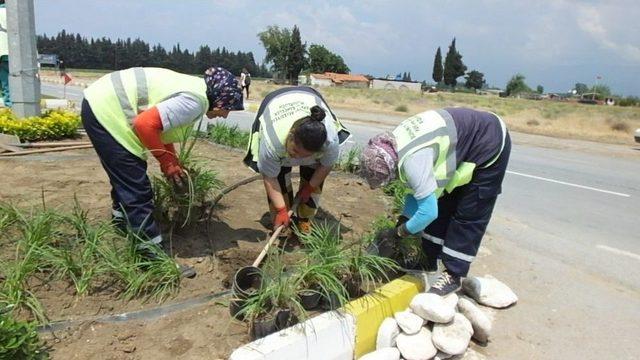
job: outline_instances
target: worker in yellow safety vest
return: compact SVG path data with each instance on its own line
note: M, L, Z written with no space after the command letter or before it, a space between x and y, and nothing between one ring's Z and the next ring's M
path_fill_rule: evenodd
M298 230L305 232L310 231L311 221L318 208L323 185L334 164L338 159L340 146L346 141L350 134L341 124L319 92L312 88L300 86L280 89L268 94L261 103L254 122L247 152L243 162L255 171L262 174L274 229L281 225L289 225L291 220L288 214L294 199L291 181L291 171L293 166L300 166L300 186L296 196L301 200L294 218Z
M372 188L383 186L396 179L407 185L412 192L405 197L404 209L394 230L383 232L372 248L386 256L399 257L398 245L401 238L416 234L422 237L423 261L408 263L407 259L399 259L404 267L433 272L438 270L438 257L442 262L444 268L436 281L431 285L429 292L444 296L458 289L462 278L468 274L471 263L474 259L491 216L507 167L511 146L510 138L503 121L496 114L465 108L447 108L423 112L405 120L391 132L378 135L370 140L361 155L361 172Z
M107 74L85 89L81 112L83 125L111 182L112 216L115 224L122 228L130 227L143 240L137 245L141 255L151 258L155 258L161 248L162 238L159 228L152 216L154 210L152 189L147 173L147 156L150 152L159 162L161 171L177 187L183 186L185 174L177 156L173 143L183 141L195 124L205 116L209 118L226 118L231 110L243 110L242 93L234 76L224 68L210 68L205 71L204 78L182 74L167 69L136 67ZM181 266L182 275L188 277L195 276L195 271L189 267Z

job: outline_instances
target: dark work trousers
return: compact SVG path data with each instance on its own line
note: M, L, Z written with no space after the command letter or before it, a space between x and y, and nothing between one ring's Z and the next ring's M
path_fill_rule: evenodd
M446 193L438 199L438 217L423 232L422 246L429 263L434 264L438 256L442 259L444 266L450 273L460 277L467 276L470 266L476 255L488 224L490 220L497 197L501 192L501 186L508 164L511 147L510 137L507 132L503 151L496 161L489 167L476 169L470 183L455 189L450 193Z
M81 111L81 116L84 127L91 141L110 180L113 216L116 224L120 223L120 226L128 226L139 235L156 243L161 241L159 229L153 217L153 194L150 182L146 172L148 163L134 155L116 141L110 133L99 123L87 101L83 99ZM117 221L126 217L126 223Z

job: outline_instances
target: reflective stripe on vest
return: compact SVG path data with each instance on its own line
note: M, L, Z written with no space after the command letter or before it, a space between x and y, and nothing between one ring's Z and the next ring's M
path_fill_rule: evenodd
M161 139L164 143L180 142L191 129L194 122L202 118L208 107L208 101L206 95L206 85L202 79L197 77L178 73L167 69L157 68L142 68L138 67L125 70L117 71L102 77L85 89L84 95L100 124L113 136L115 140L133 154L143 159L147 158L147 149L141 142L133 130L133 122L137 114L155 105L180 93L187 93L199 102L202 112L195 119L185 119L183 125L179 125L162 132Z
M121 107L130 124L137 115L137 114L133 107L132 107L123 85L120 72L114 72L110 75L114 88L115 92ZM135 77L137 88L137 106L138 112L145 111L148 105L148 90L145 71L141 67L132 68Z
M260 141L266 141L266 144L279 156L283 158L287 156L285 142L291 128L296 121L306 116L309 116L309 109L315 105L320 106L328 114L324 121L333 121L333 125L338 136L339 144L343 144L350 135L331 110L328 105L314 89L303 87L298 88L289 88L270 99L266 98L267 104L262 104L259 111L256 121L259 125L254 124L249 145L248 153L250 153L253 161L257 161ZM314 157L320 158L324 153L321 152L317 152ZM279 113L274 114L273 111L282 112L288 111L292 113L279 114Z
M286 152L286 148L284 143L290 129L294 122L301 118L300 117L296 118L286 119L277 129L272 118L270 106L267 106L262 115L264 120L263 123L268 142L276 153L281 154ZM321 101L321 99L307 92L299 91L290 91L285 94L288 95L298 95L309 96L313 98L315 102L315 105L322 107L326 111L328 110L328 106Z
M401 181L406 182L402 166L407 157L420 149L431 148L434 153L434 166L433 170L438 188L436 192L439 197L443 190L455 173L457 166L456 152L457 138L457 133L455 124L450 114L444 110L441 109L418 114L404 121L415 121L416 116L424 121L428 121L429 116L434 120L438 118L432 118L436 113L443 125L429 131L424 131L408 142L403 144L404 140L401 137L400 133L394 132L398 146L398 155L399 161L398 165ZM441 153L441 146L447 146L445 159L440 159Z

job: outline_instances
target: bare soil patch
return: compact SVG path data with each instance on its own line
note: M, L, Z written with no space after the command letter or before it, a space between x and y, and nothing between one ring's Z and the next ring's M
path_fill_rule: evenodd
M245 325L229 320L226 297L194 308L166 315L158 319L113 323L85 322L81 325L46 335L53 359L140 359L145 358L168 359L206 359L226 358L233 349L249 340ZM221 200L208 227L204 221L191 228L176 230L171 239L173 250L178 262L191 265L199 272L196 278L183 280L178 293L164 304L177 302L229 288L229 279L236 270L251 263L256 257L268 235L268 229L263 225L267 210L266 197L261 180L259 180L234 190ZM4 186L0 188L0 200L11 202L20 207L41 206L43 197L47 207L68 211L73 207L74 194L92 219L108 219L110 215L110 185L97 157L91 148L63 153L27 156L14 159L0 160L0 165ZM319 219L334 222L340 220L346 238L364 235L374 218L385 213L386 203L380 192L371 190L354 176L335 172L329 178L325 187ZM127 302L118 299L118 294L108 287L108 280L104 286L81 298L77 298L69 284L62 282L40 282L29 285L43 304L51 320L78 319L150 308L160 306L156 301L139 299ZM241 163L242 153L202 142L194 150L205 162L206 166L217 171L221 179L228 185L254 174ZM1 246L0 256L10 256L11 246ZM151 161L149 167L151 173L157 173L157 165Z

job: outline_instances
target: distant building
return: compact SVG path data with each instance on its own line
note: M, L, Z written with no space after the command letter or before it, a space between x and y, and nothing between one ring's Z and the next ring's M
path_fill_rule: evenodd
M372 88L376 89L395 90L401 90L421 92L421 82L410 82L398 80L382 79L372 79Z
M313 86L336 86L356 88L369 88L369 79L362 75L342 74L336 73L326 72L322 74L309 74L309 84Z

